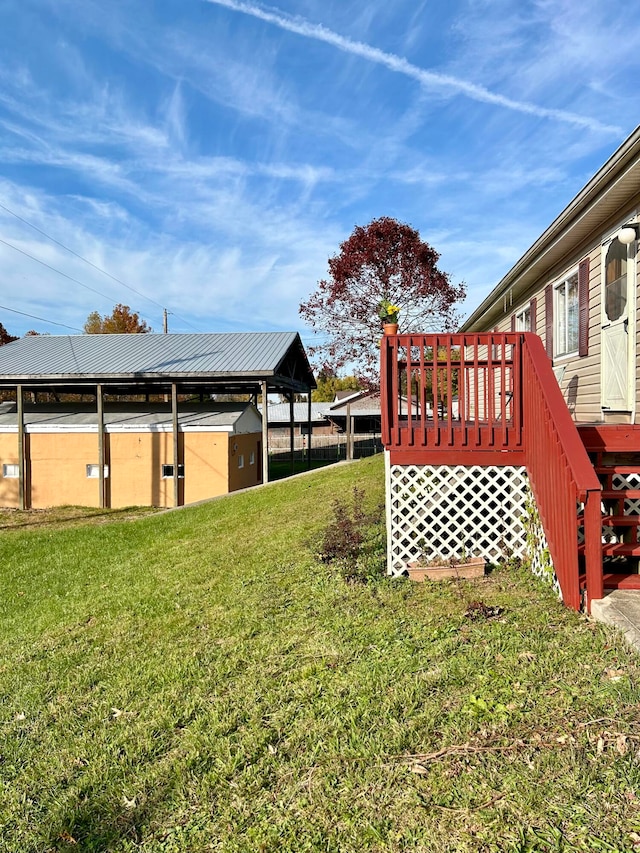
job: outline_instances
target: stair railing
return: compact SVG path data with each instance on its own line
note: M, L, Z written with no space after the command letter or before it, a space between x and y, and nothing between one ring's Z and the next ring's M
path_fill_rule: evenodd
M603 583L601 541L601 486L569 411L540 338L533 333L523 333L522 355L523 419L525 426L525 457L531 485L541 518L552 560L566 604L576 609L580 608L577 529L577 509L579 502L584 505L584 522L587 607L592 599L603 597Z

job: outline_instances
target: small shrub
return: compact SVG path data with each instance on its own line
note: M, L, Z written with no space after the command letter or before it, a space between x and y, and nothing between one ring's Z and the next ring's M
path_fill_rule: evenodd
M320 559L326 563L341 559L351 560L358 556L363 541L364 535L363 531L365 520L362 504L364 497L364 492L354 486L353 495L353 504L351 508L343 499L335 499L332 505L333 518L323 531L320 547Z
M320 560L324 563L339 563L344 580L365 582L380 573L381 560L380 553L384 555L384 542L380 535L380 512L368 515L364 509L364 491L354 486L351 503L339 498L333 501L332 508L333 517L321 533L318 549Z

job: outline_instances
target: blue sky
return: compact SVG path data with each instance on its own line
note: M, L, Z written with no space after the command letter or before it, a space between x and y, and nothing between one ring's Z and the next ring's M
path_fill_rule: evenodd
M441 254L440 267L469 288L463 314L471 311L637 125L640 61L640 19L626 7L593 0L279 0L277 5L221 0L100 0L2 0L0 7L0 276L0 321L15 335L32 328L60 334L71 330L8 311L19 311L80 330L89 312L109 313L117 302L127 303L160 332L163 306L168 309L170 331L300 330L306 343L312 340L298 315L298 306L326 273L326 263L355 227L385 214L411 224ZM110 278L64 249L64 245L110 274Z

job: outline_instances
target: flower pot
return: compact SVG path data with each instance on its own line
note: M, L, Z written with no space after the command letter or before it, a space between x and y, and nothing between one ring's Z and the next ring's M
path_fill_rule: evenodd
M398 323L383 323L383 331L385 335L394 335L398 333Z
M449 579L453 578L470 579L484 576L486 560L482 557L474 557L466 560L462 563L454 563L448 562L440 564L422 565L418 562L409 563L407 571L410 579L416 581Z

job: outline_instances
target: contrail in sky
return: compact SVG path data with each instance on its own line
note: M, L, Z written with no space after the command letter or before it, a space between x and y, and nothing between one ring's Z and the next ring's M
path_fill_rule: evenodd
M618 135L622 135L622 129L572 112L542 107L525 101L518 101L492 92L484 87L453 76L428 71L411 63L404 58L381 50L365 43L349 39L319 24L314 24L299 17L293 17L240 0L206 0L206 2L245 14L301 36L330 44L344 52L364 58L415 80L426 88L446 89L466 96L473 100L493 104L511 110L544 118L552 119L592 130Z

